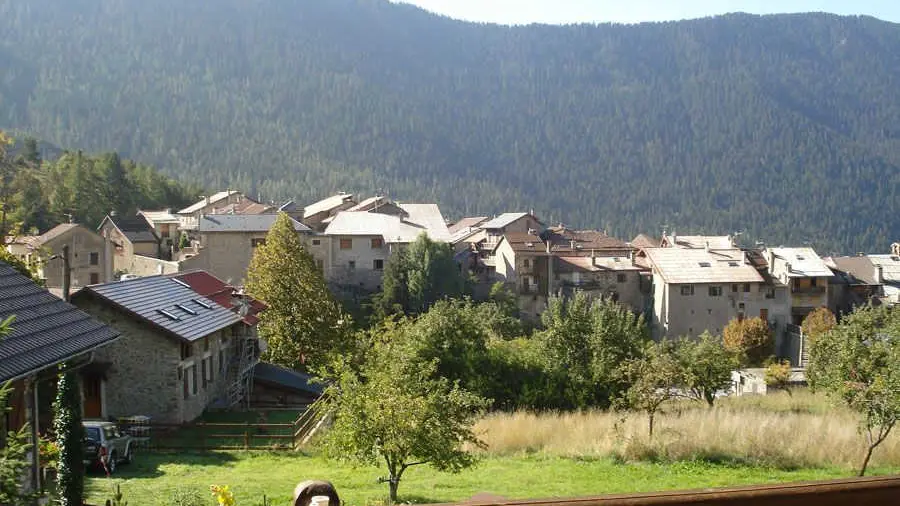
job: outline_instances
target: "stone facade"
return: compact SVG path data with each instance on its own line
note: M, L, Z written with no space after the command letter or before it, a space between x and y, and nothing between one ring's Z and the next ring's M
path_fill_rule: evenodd
M71 284L72 288L82 287L88 285L108 282L112 273L111 265L106 265L109 261L107 249L104 238L90 230L78 225L60 236L48 241L41 246L38 256L45 259L39 271L39 275L44 279L48 288L61 288L63 283L63 262L62 258L48 259L53 255L61 255L63 246L69 245L69 262L71 270Z
M326 278L329 282L343 286L354 285L365 291L380 291L383 278L384 269L392 252L397 249L399 245L386 244L381 235L375 235L367 236L357 235L355 236L337 236L331 237L327 249L327 256L325 261L326 271Z
M103 387L103 416L115 418L138 415L149 416L154 422L169 423L182 423L194 420L216 399L223 395L227 377L227 366L231 358L230 351L243 323L215 332L192 343L188 343L163 333L155 328L94 300L79 297L75 303L89 314L120 331L123 336L117 341L96 351L94 362L110 364Z
M116 272L128 272L133 267L135 254L147 257L155 258L159 257L159 245L155 242L142 242L132 243L110 220L106 220L100 230L100 234L111 241L112 269Z

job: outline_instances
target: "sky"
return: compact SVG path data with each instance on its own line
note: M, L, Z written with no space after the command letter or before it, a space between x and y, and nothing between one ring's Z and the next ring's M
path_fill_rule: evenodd
M662 21L695 18L740 11L759 14L794 12L828 12L840 14L863 14L894 22L900 22L900 0L395 0L417 5L427 10L463 20L508 24L547 23L554 24L584 22L608 22L631 23L647 21Z

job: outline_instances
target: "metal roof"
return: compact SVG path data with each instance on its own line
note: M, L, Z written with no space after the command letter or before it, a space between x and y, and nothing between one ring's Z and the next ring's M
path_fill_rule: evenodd
M504 213L479 226L483 229L501 229L524 217L528 216L528 213L521 212L519 213Z
M325 386L321 383L311 383L312 376L272 364L260 362L255 365L253 370L254 382L261 382L289 388L288 389L305 392L315 395L321 395L324 391Z
M252 215L230 214L216 214L214 215L203 215L198 224L198 232L203 233L228 232L268 232L274 224L278 216L277 214L264 214ZM312 229L292 218L291 219L295 230L299 232L309 231Z
M475 228L480 228L479 225L489 220L487 217L465 217L447 227L451 234L456 234L462 231Z
M180 219L168 210L151 211L149 210L142 210L137 213L143 216L148 222L155 223L180 223Z
M813 249L808 247L790 248L779 247L777 248L769 248L768 252L774 253L775 259L775 265L770 265L769 268L775 276L779 276L783 273L792 278L805 277L832 277L833 273L826 264ZM790 263L791 267L790 272L786 272L786 263Z
M654 272L659 274L666 283L673 284L698 283L736 283L763 282L764 280L756 268L745 262L745 256L743 251L737 249L708 251L704 249L663 248L646 248L645 252Z
M74 301L82 297L93 296L109 303L114 307L140 319L172 335L187 341L194 341L241 321L241 317L208 298L201 296L186 283L167 277L153 276L86 287L72 295Z
M322 212L329 212L340 207L353 199L353 194L345 193L339 193L309 205L304 208L303 212L304 219Z
M0 262L0 321L15 315L11 334L0 340L0 383L31 374L63 362L81 354L116 340L120 335L118 331L96 320L78 308L54 296L5 263Z
M880 266L882 269L883 283L900 283L900 256L894 255L868 255L874 266Z
M403 203L397 205L409 215L403 220L418 225L426 229L429 236L432 240L446 242L450 242L450 234L445 221L437 204L409 204Z
M646 270L642 267L634 264L631 258L624 257L554 257L554 270L560 272L594 272L617 271L637 271Z
M235 194L240 193L235 190L228 190L216 193L208 197L205 197L192 205L179 211L178 214L192 214L203 209L204 208L209 205L214 204Z
M735 248L734 242L731 236L724 236L680 235L664 235L661 241L665 241L669 247L674 247L690 249L703 249L726 250Z

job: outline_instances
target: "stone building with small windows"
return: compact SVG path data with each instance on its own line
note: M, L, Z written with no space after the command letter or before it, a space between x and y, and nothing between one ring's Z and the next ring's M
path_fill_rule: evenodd
M38 275L45 281L46 288L59 289L63 286L64 259L64 247L68 247L70 275L70 288L77 288L92 284L105 283L113 277L112 250L103 237L92 230L79 224L68 223L59 225L39 236L32 236L25 238L18 238L14 245L18 248L6 247L9 251L31 265L37 265Z
M72 303L122 334L119 340L95 352L93 368L103 376L100 388L100 417L115 418L139 415L148 416L155 422L180 423L193 421L215 402L227 406L250 396L246 380L258 358L260 348L255 330L255 322L249 322L238 312L201 295L186 282L175 277L154 276L87 287L73 294Z

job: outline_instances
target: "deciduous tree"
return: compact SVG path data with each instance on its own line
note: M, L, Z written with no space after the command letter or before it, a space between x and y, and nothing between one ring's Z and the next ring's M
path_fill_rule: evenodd
M790 395L792 394L791 389L791 385L792 369L789 361L775 361L766 366L764 373L764 378L768 388L785 390Z
M774 341L767 322L759 318L743 319L733 319L723 330L723 339L726 349L736 354L744 366L761 366L774 352Z
M675 353L673 343L667 341L646 343L641 357L628 359L619 366L618 373L629 386L615 401L614 406L618 409L625 409L645 412L648 417L648 435L653 436L655 418L665 403L679 396L678 388L683 381L683 373Z
M422 361L397 344L401 338L397 335L409 321L387 321L374 333L375 340L359 372L341 366L335 383L327 388L325 396L328 401L321 410L334 416L334 424L326 435L325 446L326 455L337 459L369 464L382 461L389 475L381 480L388 483L390 502L397 502L399 484L408 468L419 465L429 465L439 470L455 472L475 464L475 456L467 450L467 445L482 446L472 428L478 413L487 406L487 401L436 375L437 361Z
M810 361L807 372L812 389L825 391L836 400L845 404L861 416L860 429L866 440L866 451L858 475L864 475L874 450L888 437L900 418L900 311L882 306L877 308L866 306L845 317L833 329L818 336L813 342L810 352Z
M265 244L257 247L247 273L246 289L249 294L265 302L269 307L260 315L259 334L266 339L268 347L264 359L289 368L307 369L325 366L331 358L345 349L348 344L350 323L339 305L330 294L313 258L305 249L294 227L294 221L286 213L280 213L267 236Z
M816 309L806 316L802 323L801 328L804 335L810 342L814 341L818 337L834 328L837 323L835 316L828 308L822 307Z
M709 407L713 407L717 392L729 390L731 384L731 371L737 367L737 359L734 353L726 349L721 339L705 331L698 339L684 337L675 342L675 352L683 373L684 387L690 397L696 400L706 402Z

